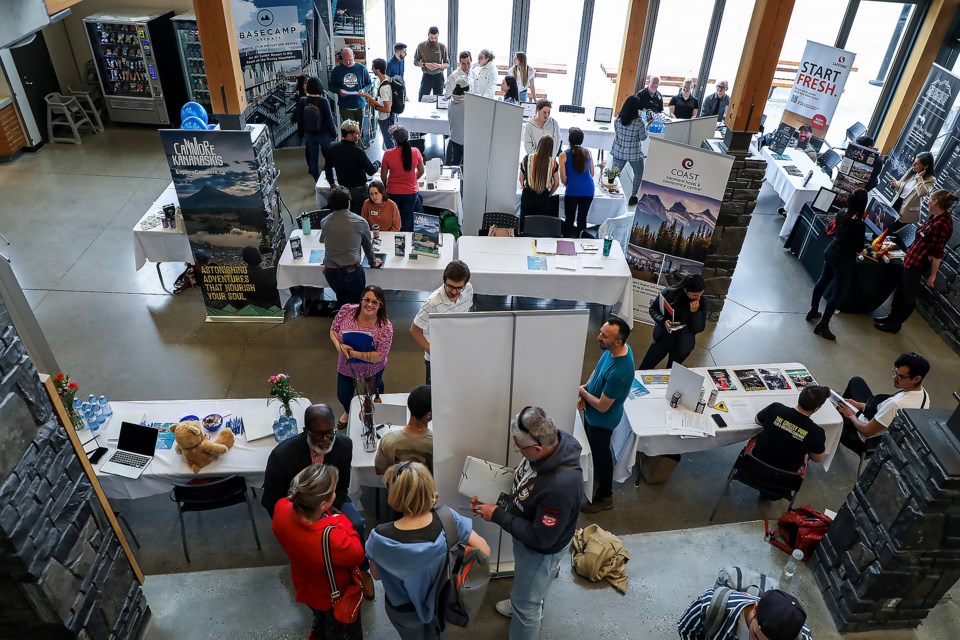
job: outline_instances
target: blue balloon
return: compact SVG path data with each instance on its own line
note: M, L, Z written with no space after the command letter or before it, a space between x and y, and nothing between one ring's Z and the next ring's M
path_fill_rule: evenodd
M183 120L181 124L181 129L187 129L206 130L206 124L199 118L194 116L190 116Z
M209 120L206 110L199 104L195 102L186 102L181 109L181 120L185 120L190 117L196 117L200 119L205 126Z

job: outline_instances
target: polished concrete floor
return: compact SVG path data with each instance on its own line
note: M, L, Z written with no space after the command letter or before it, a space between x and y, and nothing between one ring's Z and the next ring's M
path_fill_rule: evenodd
M139 400L265 397L267 376L280 370L292 374L294 384L312 400L336 404L334 354L327 337L330 319L299 317L280 325L205 324L201 299L196 291L173 297L161 285L152 264L135 272L131 228L170 180L157 133L139 128L111 128L78 146L57 144L0 167L0 230L12 243L0 249L10 260L60 366L81 384L81 393L106 393L113 399ZM689 365L799 361L805 363L821 383L840 388L851 375L864 375L879 393L892 387L888 371L899 352L918 351L934 366L926 384L935 408L953 407L951 391L960 385L960 361L916 314L895 337L873 330L869 316L840 315L831 325L839 340L833 344L814 336L804 318L812 283L798 262L779 247L778 197L766 188L760 197L721 319L700 336ZM181 552L175 506L163 495L135 501L117 501L142 543L137 556L148 575L283 565L284 555L270 533L265 511L255 509L264 550L256 550L244 508L186 516L194 562L187 565ZM739 448L687 454L667 484L634 486L631 481L616 488L616 508L589 519L620 535L703 527ZM409 391L423 379L421 353L406 330L424 294L389 292L389 312L397 330L385 381L388 391ZM797 503L837 510L854 481L857 459L844 449L828 473L813 464ZM313 208L313 189L299 149L277 152L283 197L293 213ZM733 523L779 516L785 504L758 502L755 492L734 484L715 521ZM601 309L593 307L589 334L584 337L584 380L599 356L593 335L602 320ZM629 341L641 354L650 340L650 327L638 324ZM698 552L711 573L726 560L707 544ZM675 576L635 571L636 578L670 583ZM168 286L183 267L168 263L161 268ZM498 308L505 300L485 297L482 308ZM629 621L600 619L613 632ZM372 514L372 494L363 500ZM577 637L559 629L555 637ZM537 301L521 300L519 305L537 305Z

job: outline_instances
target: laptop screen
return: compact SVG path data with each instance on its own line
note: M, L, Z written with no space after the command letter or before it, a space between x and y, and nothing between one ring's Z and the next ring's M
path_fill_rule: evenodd
M613 113L613 109L609 107L595 107L594 121L599 122L608 123L612 122Z
M524 102L520 104L522 104L524 111L523 117L525 119L534 117L536 114L536 102Z
M157 429L128 422L122 422L118 442L118 449L121 450L149 456L153 456L155 452L156 443L159 433Z

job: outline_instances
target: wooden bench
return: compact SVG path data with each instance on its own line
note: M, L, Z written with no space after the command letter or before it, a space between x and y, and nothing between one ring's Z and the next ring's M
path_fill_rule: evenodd
M567 75L566 65L545 63L540 65L531 65L536 69L535 78L546 78L551 74ZM497 65L498 73L500 76L504 76L508 75L512 65Z
M673 87L681 90L684 80L688 77L693 77L695 84L697 80L695 76L678 75L674 74L660 74L661 83L660 87ZM610 79L613 84L616 84L618 77L618 71L615 64L608 64L600 63L601 69L605 76ZM717 81L711 78L707 80L708 86L713 84ZM649 86L650 76L648 75L645 80L644 86Z

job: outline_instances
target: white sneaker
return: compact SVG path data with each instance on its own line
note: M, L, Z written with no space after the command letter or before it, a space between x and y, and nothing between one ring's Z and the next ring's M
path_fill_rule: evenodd
M497 612L502 615L508 618L512 618L513 614L513 611L510 599L507 599L497 602L495 607Z

